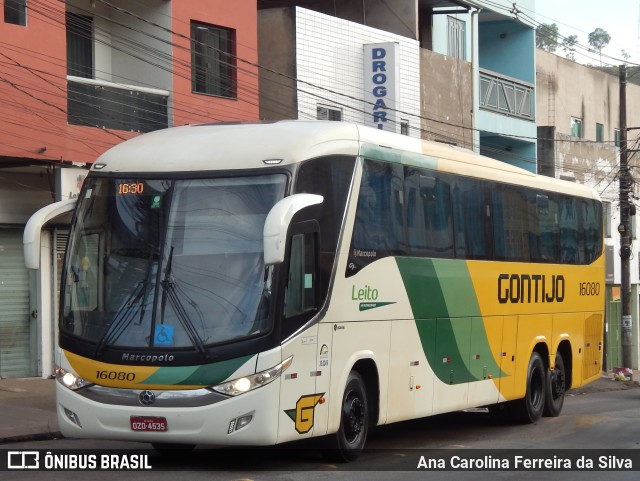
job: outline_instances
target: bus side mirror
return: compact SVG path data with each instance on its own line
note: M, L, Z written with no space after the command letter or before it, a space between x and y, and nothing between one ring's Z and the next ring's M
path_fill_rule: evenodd
M323 196L314 194L295 194L284 198L275 204L266 217L263 233L264 251L264 257L265 265L273 265L282 263L284 259L286 243L286 238L290 223L294 215L299 211L309 206L319 204L323 202Z
M41 232L44 225L51 220L58 216L66 213L72 211L75 207L77 199L74 198L47 205L36 212L31 216L26 225L23 235L23 247L25 260L25 264L28 269L40 269L41 236Z

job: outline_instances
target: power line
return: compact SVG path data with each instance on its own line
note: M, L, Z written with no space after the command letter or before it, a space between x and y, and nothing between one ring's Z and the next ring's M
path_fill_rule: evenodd
M510 14L522 22L534 28L540 27L543 23L539 22L530 15L537 13L525 6L518 5L514 3L512 7L509 8L490 0L484 0L485 4L489 5L497 11L503 11L508 14ZM593 48L577 43L574 46L588 53L582 53L581 53L585 58L596 61L601 61L601 58L596 58L590 57L587 54L595 53ZM612 60L617 63L609 63L610 66L618 65L622 63L626 63L626 61L605 54L601 54L601 57ZM564 23L543 15L540 15L556 23L566 26L579 32L580 30ZM557 36L562 40L568 38L561 35ZM524 11L530 12L530 14L525 13Z
M309 87L318 89L334 96L334 98L317 94L298 88L297 91L311 95L315 98L334 103L363 114L364 111L353 106L348 103L349 100L359 103L365 104L364 99L358 97L346 95L338 91L319 86L309 82L305 82ZM410 117L450 126L464 130L475 130L467 126L448 122L437 119L427 117L408 112L399 111L397 112ZM412 131L417 131L421 133L432 134L442 138L443 136L442 132L435 132L412 126ZM498 134L503 137L518 138L525 140L543 140L537 137L521 136L505 134ZM271 72L290 80L300 82L299 78L289 76L270 70ZM142 43L141 48L143 48L142 52L148 52L156 54L159 50L150 48ZM336 101L335 97L343 97L347 98L347 103ZM259 69L263 69L266 67L259 65L256 61L251 65ZM534 163L536 158L527 159L522 157L521 160ZM564 142L568 141L573 142L590 142L582 140L563 140ZM457 143L458 139L450 136L448 140ZM111 6L110 2L102 0L97 0L106 5ZM173 30L158 26L173 34L177 34ZM193 42L193 39L182 35L183 39ZM107 17L102 17L110 22L115 23L114 20ZM190 65L178 65L179 67L188 69ZM163 59L164 61L171 62L171 56ZM484 151L492 151L492 147L490 146ZM236 57L241 62L247 60ZM477 131L486 132L480 129L474 129ZM128 11L120 9L124 14ZM44 5L45 13L48 6ZM119 23L116 24L122 26L125 24ZM39 2L35 1L31 4L36 4ZM257 90L252 92L257 95ZM146 36L149 33L143 32ZM550 139L556 142L557 139ZM148 61L143 58L142 61ZM135 18L143 18L138 16Z

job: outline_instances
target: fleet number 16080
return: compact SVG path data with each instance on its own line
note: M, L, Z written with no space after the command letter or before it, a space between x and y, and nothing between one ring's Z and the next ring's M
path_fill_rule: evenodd
M111 371L96 371L96 375L97 379L103 380L122 381L134 381L136 377L135 373L131 372Z
M596 296L600 294L600 282L580 282L579 287L580 296Z

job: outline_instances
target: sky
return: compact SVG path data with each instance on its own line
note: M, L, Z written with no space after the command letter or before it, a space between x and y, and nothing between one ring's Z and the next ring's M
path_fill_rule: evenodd
M589 49L588 35L599 27L608 32L611 37L609 44L603 51L602 64L619 65L625 62L621 52L622 48L631 56L626 63L633 64L640 64L640 39L638 30L640 22L640 0L535 0L536 19L538 23L557 24L560 35L564 37L571 35L578 35L578 44ZM586 56L576 54L576 61L598 65L600 61L597 53L589 53L584 49L579 49L575 52L584 52ZM562 50L558 49L555 53L561 56L566 56Z

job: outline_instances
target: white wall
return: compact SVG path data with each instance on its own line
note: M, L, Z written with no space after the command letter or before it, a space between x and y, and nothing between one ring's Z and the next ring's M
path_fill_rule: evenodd
M170 58L172 54L171 34L164 30L153 25L157 24L168 30L172 30L172 24L170 2L154 0L138 0L134 2L126 1L120 6L146 19L149 23L140 21L129 15L111 11L110 17L119 24L134 25L134 30L116 24L112 24L114 50L110 69L113 73L113 81L125 84L132 83L130 79L136 80L133 84L172 91L172 62ZM140 45L137 48L129 42ZM159 69L156 65L164 67ZM133 55L128 54L133 51Z
M113 4L146 19L149 23L141 21L131 15L117 11L109 6L96 2L92 4L90 0L73 0L68 6L68 10L83 15L94 15L94 58L95 78L103 81L168 90L172 90L172 78L170 57L172 53L171 35L167 30L172 29L171 2L163 0L139 0L132 2L125 0L113 0ZM166 30L153 26L158 24ZM149 62L140 61L141 57ZM163 65L164 69L154 65Z
M301 8L296 8L296 28L298 95L298 118L303 119L315 119L317 115L317 104L342 108L344 120L365 124L364 102L363 44L393 42L399 43L400 81L400 94L398 102L398 118L410 120L410 135L418 137L420 124L420 54L418 41Z

